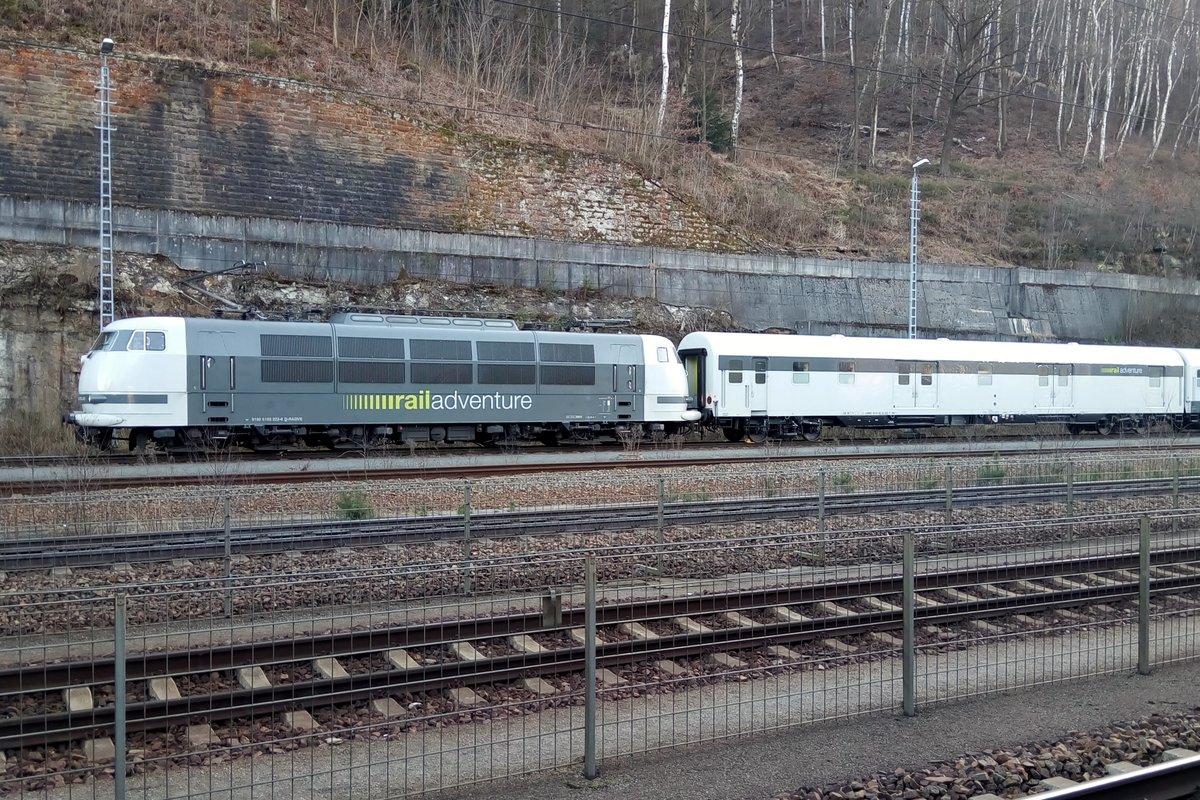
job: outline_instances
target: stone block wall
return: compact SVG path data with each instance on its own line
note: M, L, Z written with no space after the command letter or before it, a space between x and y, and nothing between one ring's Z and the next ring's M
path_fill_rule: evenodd
M602 157L529 146L494 137L442 129L421 120L403 100L340 92L279 79L214 71L163 57L110 57L113 90L113 202L132 208L459 232L470 231L628 244L735 249L737 239L627 165ZM98 194L99 166L95 86L99 79L98 55L32 46L0 48L0 194L20 199L94 200Z

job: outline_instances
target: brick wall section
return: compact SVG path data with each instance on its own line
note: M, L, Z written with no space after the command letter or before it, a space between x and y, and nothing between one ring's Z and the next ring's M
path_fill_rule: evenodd
M627 166L595 157L527 147L491 137L442 132L374 102L288 81L214 73L193 64L164 59L130 60L115 57L109 60L114 87L113 136L114 200L121 204L186 211L469 232L496 233L585 241L727 250L737 249L736 240ZM19 46L0 50L0 193L26 197L94 201L98 191L97 103L98 55Z

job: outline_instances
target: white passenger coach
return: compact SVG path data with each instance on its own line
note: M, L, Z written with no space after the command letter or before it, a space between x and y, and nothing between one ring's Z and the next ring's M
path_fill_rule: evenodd
M1200 351L1168 348L1008 342L698 332L687 335L678 346L689 376L690 406L701 410L703 426L723 431L728 439L801 438L816 440L825 426L888 428L1013 423L1060 423L1073 432L1143 431L1156 424L1190 425L1196 418L1200 369Z

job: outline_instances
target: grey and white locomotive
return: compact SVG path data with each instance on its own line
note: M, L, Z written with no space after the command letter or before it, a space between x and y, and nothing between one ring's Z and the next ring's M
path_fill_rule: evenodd
M559 441L637 436L664 437L687 432L700 413L687 407L687 377L673 344L663 337L622 334L522 331L510 320L343 313L328 323L150 317L119 320L107 326L80 364L78 410L66 415L83 439L109 447L118 431L126 431L131 450L156 444L167 449L199 449L227 445L259 449L284 449L299 444L350 449L389 443Z

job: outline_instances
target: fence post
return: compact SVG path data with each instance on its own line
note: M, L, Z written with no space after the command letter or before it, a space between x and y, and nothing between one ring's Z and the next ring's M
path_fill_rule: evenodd
M1150 519L1144 515L1140 522L1139 549L1139 592L1138 615L1138 674L1149 675L1151 671L1150 666Z
M596 779L598 773L596 760L597 734L596 640L597 634L597 592L595 562L595 556L590 554L586 557L585 568L585 670L584 767L583 777L588 780Z
M233 611L232 596L232 580L231 527L230 497L228 489L224 492L223 503L224 556L224 599L223 604L224 616L231 620Z
M1073 462L1067 462L1065 474L1066 482L1066 514L1069 519L1074 518L1074 473ZM1069 541L1074 539L1075 527L1074 522L1068 522L1068 537Z
M1172 534L1177 536L1179 527L1179 521L1178 517L1179 507L1180 471L1178 459L1173 459L1172 464Z
M662 574L663 564L663 552L665 544L664 533L664 514L665 492L665 481L661 476L658 480L656 542L658 546L656 560L656 567L659 573Z
M950 526L952 522L953 482L953 472L951 466L946 466L944 483L945 485L945 525Z
M126 748L127 744L126 715L127 695L126 670L127 648L126 644L127 622L127 595L121 591L114 596L114 778L114 800L126 800Z
M910 531L903 534L903 563L902 596L903 622L902 637L902 680L903 712L905 716L915 716L916 711L915 702L916 665L915 652L915 553L914 534Z
M463 516L463 541L462 550L463 572L463 594L469 594L473 591L472 570L472 564L473 548L471 534L471 481L467 480L464 487L464 500L461 511Z
M819 563L824 564L826 559L826 518L825 511L826 489L826 474L824 470L820 470L818 474L818 489L817 506L818 528L818 555Z

